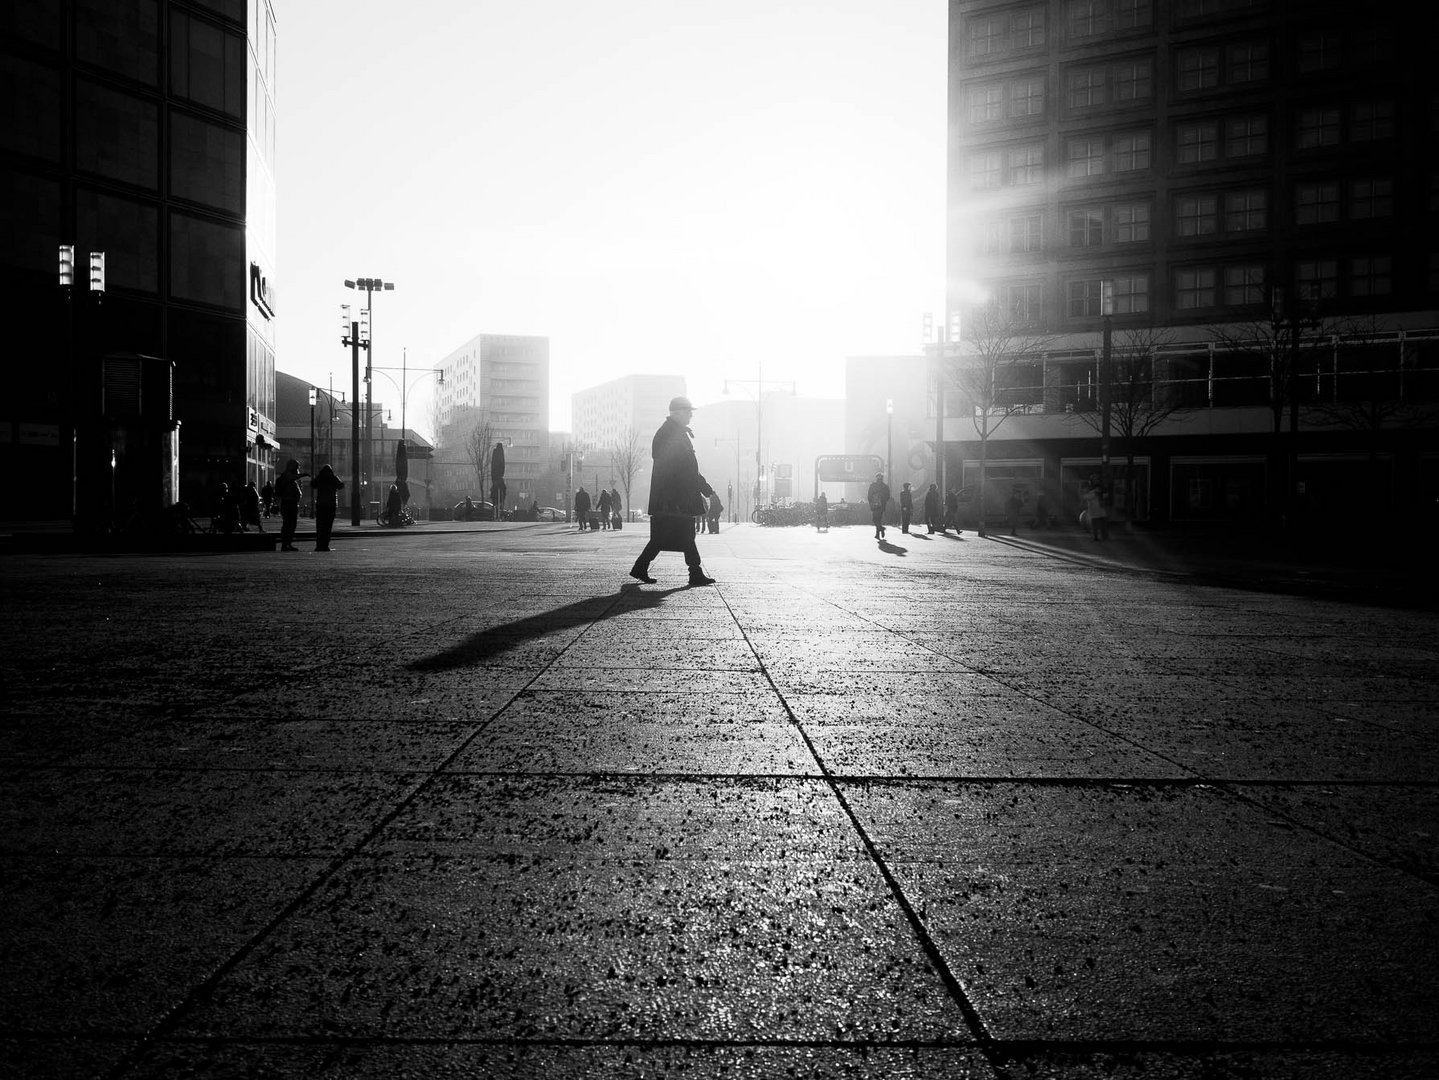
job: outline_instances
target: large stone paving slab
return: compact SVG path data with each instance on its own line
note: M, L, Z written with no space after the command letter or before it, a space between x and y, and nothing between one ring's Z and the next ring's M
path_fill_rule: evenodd
M0 940L6 978L0 981L0 1030L50 1036L81 1034L142 1035L172 1010L221 963L253 936L321 872L322 862L300 859L217 859L38 857L0 857L0 873L5 877L6 917ZM39 1072L38 1076L88 1074Z
M172 1080L177 1077L311 1077L331 1072L348 1080L393 1080L397 1077L510 1080L544 1077L554 1080L626 1080L674 1076L698 1079L769 1080L792 1077L808 1080L993 1080L993 1070L978 1050L968 1048L810 1045L798 1046L562 1046L542 1045L492 1046L461 1043L378 1045L333 1043L275 1046L259 1043L205 1041L201 1044L172 1042L153 1047L139 1067L126 1075L135 1080Z
M145 855L250 855L331 856L348 850L420 783L414 774L378 772L122 769L43 769L8 777L6 797L0 804L0 852L15 854L117 855L131 857Z
M780 774L817 773L813 759L780 700L772 691L741 694L579 691L527 691L486 728L450 767L456 771L543 773Z
M1017 692L998 687L960 697L931 693L920 679L920 687L887 694L870 691L845 694L786 694L785 700L827 766L836 775L959 777L1172 777L1189 775L1169 761Z
M1439 1002L1439 894L1431 885L1382 866L1210 788L929 784L845 785L845 793L992 1034L999 1039L1412 1042L1429 1039Z
M179 1027L187 1035L543 1038L733 1040L966 1040L964 1022L826 785L807 781L736 781L725 784L657 781L506 780L458 777L440 781L405 811L363 856L351 861L265 943L221 981L213 997Z

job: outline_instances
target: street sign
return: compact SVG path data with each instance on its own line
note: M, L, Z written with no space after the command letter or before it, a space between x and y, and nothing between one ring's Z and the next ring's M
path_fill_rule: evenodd
M816 458L816 468L819 482L868 482L878 473L883 471L883 459L876 455L827 455Z

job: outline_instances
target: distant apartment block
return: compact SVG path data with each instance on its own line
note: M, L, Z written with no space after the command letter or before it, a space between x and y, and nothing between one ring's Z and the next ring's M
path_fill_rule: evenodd
M489 495L479 491L469 446L479 432L490 448L495 442L505 443L507 502L514 505L523 496L535 502L540 479L547 472L549 404L549 338L536 336L479 334L440 360L436 366L444 372L444 383L437 387L436 405L439 426L435 465L436 482L448 493L455 491L481 498Z

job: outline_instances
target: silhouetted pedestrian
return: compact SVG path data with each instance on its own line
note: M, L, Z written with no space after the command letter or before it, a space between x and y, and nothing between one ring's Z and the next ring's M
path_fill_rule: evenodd
M579 524L580 531L585 531L588 525L591 505L591 497L582 485L574 496L574 511Z
M899 499L902 533L908 535L910 530L910 525L913 513L913 496L910 482L903 483Z
M1109 536L1109 526L1107 509L1101 486L1097 477L1092 476L1081 493L1085 507L1085 514L1093 541L1107 540Z
M240 495L240 522L242 530L248 525L252 525L260 531L264 531L261 518L261 499L254 480L248 480L242 489Z
M394 527L402 524L401 515L403 503L402 496L399 490L398 484L392 484L389 489L383 520L386 525Z
M719 534L720 519L724 506L716 492L708 497L707 515L708 523L708 532L712 534Z
M953 527L958 535L961 531L959 525L959 499L956 490L950 489L945 496L945 519L944 524L945 528Z
M311 485L315 507L316 533L315 552L328 552L333 526L337 511L337 492L345 486L343 481L337 476L329 464L325 464L311 481Z
M817 530L828 528L829 506L826 494L821 491L815 499L815 525Z
M1020 487L1013 486L1006 504L1007 523L1010 529L1011 535L1017 535L1020 515L1023 507L1023 495Z
M891 495L889 487L884 481L883 473L878 473L869 487L867 493L867 499L875 531L875 538L882 540L885 536L884 515Z
M602 531L608 531L611 526L610 518L611 514L611 497L608 490L601 488L599 494L597 507Z
M299 505L302 494L299 479L310 474L299 472L299 462L291 458L287 463L285 469L276 480L276 493L279 501L282 521L281 534L281 551L298 551L293 542L297 524Z
M940 497L937 484L931 483L925 495L924 504L924 511L928 534L933 534L937 531L944 532L944 526L940 509Z
M647 570L659 551L680 551L684 556L691 585L709 585L715 582L703 572L692 525L694 518L703 512L703 497L714 493L699 471L688 425L695 411L688 398L681 396L670 400L668 416L656 432L652 442L653 470L648 512L651 518L650 540L637 558L629 575L645 583L655 583Z

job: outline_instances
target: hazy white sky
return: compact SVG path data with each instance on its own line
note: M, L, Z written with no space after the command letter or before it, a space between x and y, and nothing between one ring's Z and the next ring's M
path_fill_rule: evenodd
M375 364L424 370L477 333L537 334L551 338L551 428L567 430L571 392L627 373L682 373L696 402L719 399L723 379L795 380L800 394L840 395L845 355L917 351L923 312L943 310L946 12L944 0L411 0L286 0L279 8L279 370L348 392L350 356L339 340L339 305L361 300L342 280L371 275L397 284L374 301ZM430 435L431 379L409 373L408 425ZM379 375L373 391L400 423L401 392Z

